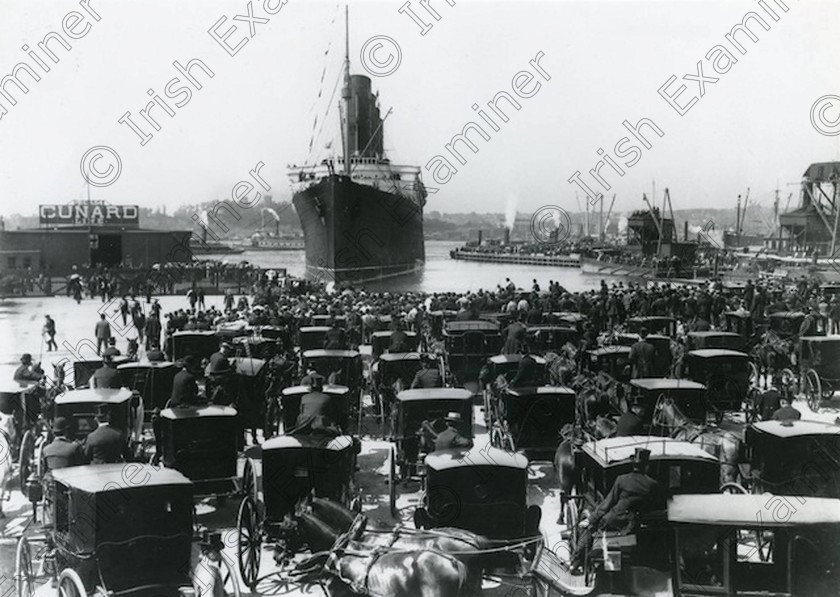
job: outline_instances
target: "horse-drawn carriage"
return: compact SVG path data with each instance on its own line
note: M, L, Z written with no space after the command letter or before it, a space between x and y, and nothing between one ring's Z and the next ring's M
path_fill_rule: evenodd
M580 341L581 333L574 327L568 326L540 324L527 326L526 336L529 348L533 352L541 354L548 352L558 352L564 349L567 343L576 348Z
M768 319L769 326L768 331L772 331L779 337L783 339L790 339L794 340L798 338L801 326L806 317L805 313L794 311L780 311L769 314Z
M87 360L79 360L73 362L73 387L79 389L89 387L91 379L96 371L104 365L103 359L89 359ZM129 362L128 358L123 356L115 356L111 361L119 367L122 364Z
M487 359L479 374L479 379L484 391L485 416L489 414L491 400L498 396L500 391L515 381L517 386L539 386L545 384L548 379L545 359L537 355L529 355L536 362L533 370L528 374L528 379L517 381L517 374L524 355L520 354L493 355Z
M645 341L654 347L654 356L649 373L650 377L666 377L671 371L673 360L673 354L671 348L671 337L659 334L650 334L646 336ZM641 335L634 333L623 333L615 336L616 344L623 346L632 346L641 340Z
M332 323L337 327L342 328L346 328L347 322L347 317L343 315L316 314L311 317L311 326L316 327L330 327Z
M560 431L566 424L574 425L576 421L577 406L575 392L570 388L559 386L540 386L536 387L509 387L503 390L491 404L488 429L490 430L491 445L511 452L522 451L531 459L551 460L560 442Z
M743 351L746 346L745 338L735 332L717 331L692 331L687 334L687 341L686 346L688 350L715 349L723 349Z
M311 386L305 385L300 385L283 389L280 398L280 406L281 420L283 424L282 433L289 434L296 428L300 410L301 398L312 391ZM351 392L347 386L331 384L326 384L320 391L330 398L325 408L334 414L336 423L342 431L347 432L351 406Z
M677 323L674 318L665 316L638 316L636 317L631 317L627 319L627 328L629 333L639 334L643 328L647 330L649 334L659 334L671 338L676 337Z
M569 327L575 329L579 334L583 333L585 325L588 321L588 316L578 312L563 311L549 314L546 319L549 324L557 325L565 327Z
M443 337L443 332L446 324L451 321L455 320L458 311L452 310L436 310L429 313L428 317L429 333L432 338L439 339Z
M707 412L706 397L706 387L701 383L686 379L656 378L640 378L631 380L631 398L641 404L643 410L642 417L646 424L651 426L651 433L659 435L670 435L673 430L667 419L663 417L663 410L667 408L675 408L691 422L702 425L706 423ZM622 411L627 411L629 405L623 404Z
M42 433L41 426L41 404L40 397L44 390L35 383L14 382L0 390L0 413L10 418L10 429L0 436L0 458L9 459L18 458L18 462L28 462L32 459L31 451L34 446L34 439ZM31 470L21 471L21 480L23 485Z
M632 347L619 345L611 345L587 351L582 361L582 371L591 374L596 374L600 372L605 374L615 381L624 384L629 382L631 375L629 356Z
M415 352L407 353L386 353L381 355L378 361L372 364L370 371L371 395L378 406L383 425L390 414L396 396L400 391L410 388L416 374L422 367L426 363L439 370L441 380L445 380L445 371L443 360L434 355Z
M840 498L840 429L837 425L815 421L801 421L784 422L771 420L753 423L746 429L746 442L750 473L746 488L753 493L768 492L789 495Z
M30 597L49 582L63 597L76 597L137 594L170 597L197 593L192 572L193 512L192 483L180 473L143 464L92 465L64 468L52 472L49 525L43 527L43 534L35 535L31 527L21 535L16 548L15 575L18 597ZM200 588L214 594L239 595L236 576L218 551L215 560L226 567L217 578L228 577L224 586L208 585ZM201 574L200 566L216 566L205 559L195 569L196 581Z
M346 386L350 389L351 397L349 406L351 415L355 416L361 414L364 381L362 357L359 352L351 350L337 350L315 349L302 352L304 370L311 368L324 377L327 383Z
M535 594L542 596L561 594L582 595L712 595L743 596L770 595L784 597L803 595L835 595L840 589L840 571L836 564L836 545L840 538L840 499L810 498L804 503L792 496L770 495L727 495L703 493L675 495L667 504L667 510L641 516L635 532L621 537L599 534L586 556L583 575L572 575L560 560L545 548L539 552L532 568Z
M227 406L210 405L194 407L168 408L160 413L160 446L162 461L165 467L178 470L194 483L196 497L214 496L222 500L239 492L237 472L238 443L242 433L236 409Z
M177 331L172 333L167 339L168 344L166 352L170 361L177 362L190 354L200 361L209 358L212 354L218 351L221 343L221 339L216 332L208 330L190 330L186 331Z
M332 328L325 326L305 326L298 329L298 344L301 353L311 350L324 349L327 332Z
M424 428L424 424L429 425L436 433L443 430L445 417L450 413L458 413L462 419L457 431L465 438L472 438L472 393L468 390L456 388L433 388L406 390L397 394L394 408L392 412L389 439L394 442L391 447L389 462L389 503L392 515L396 517L398 513L396 503L398 482L413 478L423 477L424 472L423 459L425 454L435 449Z
M451 321L445 324L443 336L445 342L447 371L451 374L455 385L464 386L475 383L478 378L481 367L489 356L499 353L502 347L502 339L498 324L485 320L476 320L472 321Z
M284 564L293 554L296 547L290 538L295 532L291 518L299 501L311 495L336 501L349 507L355 496L353 478L357 451L352 436L306 435L280 435L248 450L241 483L244 493L237 515L238 543L237 553L239 569L245 584L255 591L259 574L263 543L271 543L275 550L274 559L279 564Z
M706 385L707 405L720 416L726 411L740 411L748 399L748 395L751 385L757 384L758 373L748 354L738 351L723 349L701 349L686 353L683 363L683 372L686 378Z
M130 362L118 365L117 369L122 379L123 386L138 393L141 398L144 410L146 415L145 419L150 420L152 414L156 409L160 410L164 408L171 395L174 378L178 371L174 363L168 362Z
M393 331L376 331L371 336L371 354L374 361L378 360L380 356L388 352L391 338ZM407 340L406 350L400 352L407 352L418 351L420 348L421 335L414 332L405 332Z
M809 406L813 412L818 412L822 402L831 399L835 391L840 389L840 337L813 336L800 337L800 353L799 357L801 385Z
M746 311L728 311L724 313L724 329L725 331L737 334L746 340L751 338L756 334L755 323L750 312Z
M417 529L432 529L440 527L453 527L463 529L494 540L520 540L538 536L541 513L539 506L527 504L528 459L522 455L490 447L480 450L451 449L433 452L426 456L423 504L414 511L414 524Z

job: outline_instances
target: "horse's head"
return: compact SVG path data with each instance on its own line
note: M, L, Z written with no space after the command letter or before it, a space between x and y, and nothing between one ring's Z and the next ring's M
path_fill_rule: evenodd
M0 437L0 442L6 441L2 434L8 437L8 441L14 442L16 437L16 428L15 428L13 415L9 414L9 415L0 412ZM11 451L11 445L7 448ZM0 458L2 458L2 454L0 454Z

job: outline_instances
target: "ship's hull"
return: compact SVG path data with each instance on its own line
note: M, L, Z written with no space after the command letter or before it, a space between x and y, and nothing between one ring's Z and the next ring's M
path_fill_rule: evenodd
M422 209L410 198L357 183L342 175L331 175L295 193L292 200L304 231L307 277L343 285L363 283L412 273L421 268L425 260Z

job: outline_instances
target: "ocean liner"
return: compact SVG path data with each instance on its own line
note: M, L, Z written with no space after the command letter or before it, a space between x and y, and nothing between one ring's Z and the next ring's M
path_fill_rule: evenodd
M293 193L292 201L299 217L304 234L307 276L342 285L354 284L412 273L422 267L425 259L423 224L423 210L426 194L419 167L393 165L383 152L383 118L380 113L378 96L371 91L371 80L367 76L350 74L348 30L343 70L342 113L342 135L343 155L326 159L317 164L289 167Z

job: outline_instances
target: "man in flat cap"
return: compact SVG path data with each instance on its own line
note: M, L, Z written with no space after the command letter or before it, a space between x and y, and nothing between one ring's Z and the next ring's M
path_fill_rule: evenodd
M434 435L434 447L435 451L462 447L467 448L472 447L473 443L471 439L465 437L460 433L459 428L462 424L462 418L459 412L449 412L444 419L446 426L444 430L439 433Z
M43 372L38 364L33 364L31 353L24 353L20 359L20 365L15 371L13 375L14 382L25 382L40 381L43 376Z
M601 530L624 531L629 532L635 524L637 516L641 513L664 509L666 505L666 494L659 482L647 475L647 470L651 452L643 448L636 448L634 456L632 472L621 475L616 479L609 493L588 518L579 523L581 533L573 552L571 564L573 573L580 573L583 556L591 547L593 534Z

